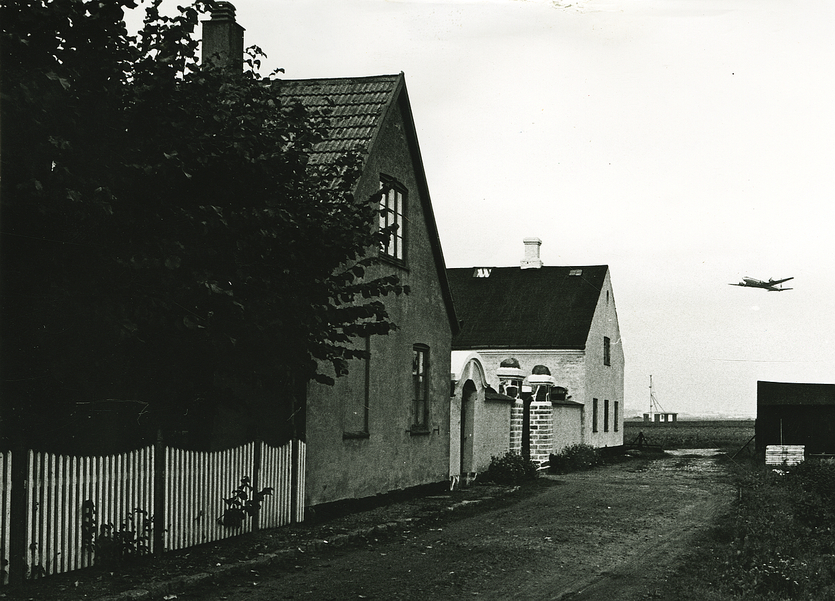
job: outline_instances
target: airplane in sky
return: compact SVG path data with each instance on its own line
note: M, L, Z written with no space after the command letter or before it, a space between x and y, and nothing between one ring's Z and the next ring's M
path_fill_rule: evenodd
M748 276L744 276L741 282L737 284L729 284L731 285L744 287L761 288L770 291L781 291L792 290L792 288L776 287L780 284L795 278L792 277L776 280L769 278L769 281L764 281L754 278Z

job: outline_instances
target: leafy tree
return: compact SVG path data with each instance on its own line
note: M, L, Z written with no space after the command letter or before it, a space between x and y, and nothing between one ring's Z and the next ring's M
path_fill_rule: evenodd
M199 0L172 18L159 13L160 0L150 3L139 36L129 36L123 20L124 10L136 8L134 0L10 0L2 3L2 200L3 424L14 432L26 427L47 431L77 403L111 399L138 403L168 426L190 412L207 415L213 403L247 404L246 387L289 404L288 393L310 381L333 382L318 366L331 363L336 376L346 373L347 361L364 354L350 343L358 337L389 333L394 327L380 297L407 292L394 277L364 278L375 248L392 232L375 230L377 203L351 194L358 174L358 158L349 154L333 164L311 166L310 149L326 135L329 115L279 100L274 77L258 74L260 50L249 48L244 72L197 61L194 31L207 5Z

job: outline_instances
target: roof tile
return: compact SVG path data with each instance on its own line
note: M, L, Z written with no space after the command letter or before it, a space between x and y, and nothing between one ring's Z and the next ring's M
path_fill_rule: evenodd
M330 136L327 140L315 146L311 158L312 164L322 164L335 160L341 152L352 149L366 153L379 125L379 118L390 101L403 75L385 75L380 76L353 78L298 80L280 80L277 84L280 97L289 100L299 100L306 108L328 108L331 121Z

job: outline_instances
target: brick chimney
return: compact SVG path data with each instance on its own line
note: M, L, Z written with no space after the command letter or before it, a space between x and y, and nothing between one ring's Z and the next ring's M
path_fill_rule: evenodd
M542 241L538 238L533 237L529 238L524 238L523 242L525 246L524 257L521 262L521 269L538 269L542 267L543 263L540 258L540 248Z
M220 0L212 4L211 11L212 19L203 21L202 58L203 63L215 62L238 71L243 71L244 28L235 22L235 8L232 3L224 0Z

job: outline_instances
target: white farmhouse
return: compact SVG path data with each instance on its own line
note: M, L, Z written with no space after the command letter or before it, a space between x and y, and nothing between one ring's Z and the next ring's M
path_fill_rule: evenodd
M539 255L540 239L525 238L525 256L518 267L458 268L446 270L462 329L453 339L453 366L465 356L468 363L478 362L478 369L469 372L483 374L483 382L465 383L463 370L456 378L451 416L461 415L461 402L465 403L464 415L478 416L485 413L466 408L463 390L488 389L515 399L506 405L507 430L497 428L493 409L490 428L480 428L476 421L462 430L459 424L450 424L452 458L459 450L461 473L484 470L485 453L461 452L465 447L491 449L494 455L508 449L522 452L536 461L547 461L549 455L578 442L601 448L623 445L624 357L609 269L607 265L544 267ZM472 402L489 402L482 393Z

